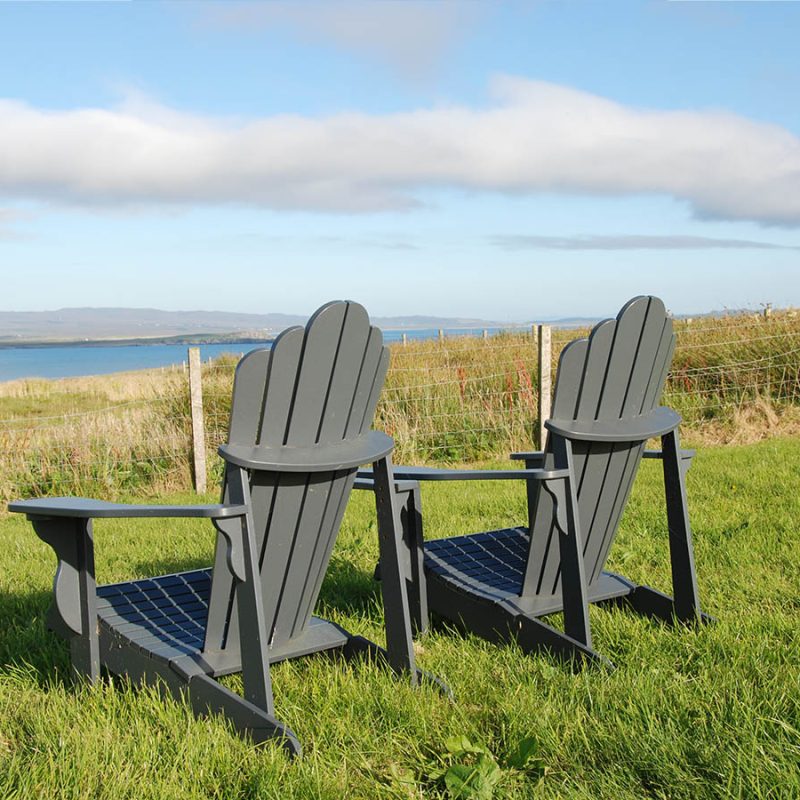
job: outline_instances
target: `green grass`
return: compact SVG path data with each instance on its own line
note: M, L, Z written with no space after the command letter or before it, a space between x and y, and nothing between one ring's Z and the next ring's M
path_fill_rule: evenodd
M524 656L514 647L499 647L438 627L421 641L420 665L444 678L456 692L453 704L428 687L415 691L375 664L341 664L319 657L279 665L273 669L277 714L297 732L306 749L302 758L291 763L275 745L256 748L232 735L220 718L197 722L186 708L149 690L134 690L121 681L104 680L93 689L72 684L66 647L44 628L55 559L23 519L13 515L0 521L0 798L390 798L448 796L440 771L461 757L448 753L446 740L460 735L487 749L496 761L494 797L642 798L800 798L800 440L772 440L752 446L703 450L688 477L700 588L705 607L719 622L698 630L673 629L623 611L591 610L595 646L618 665L614 673L592 668L576 673L546 656ZM196 522L170 522L167 527L148 521L96 524L98 578L103 582L207 565L214 535ZM369 494L357 492L349 508L318 609L351 630L380 640L382 615L378 589L370 578L377 552L375 522ZM659 465L645 462L612 554L611 568L664 590L670 585ZM426 486L423 491L426 534L431 537L504 525L524 518L522 488L503 483ZM506 765L514 750L526 738L534 739L536 757L526 770Z

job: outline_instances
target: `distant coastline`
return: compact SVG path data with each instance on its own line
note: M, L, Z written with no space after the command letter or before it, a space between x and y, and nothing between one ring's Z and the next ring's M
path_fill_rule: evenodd
M73 347L120 347L166 345L196 346L203 345L246 344L265 345L273 343L277 335L263 336L255 336L244 333L198 333L166 336L142 337L74 338L66 339L0 338L0 349L19 349ZM417 334L423 331L434 331L442 329L452 333L476 333L484 329L493 331L504 330L512 331L527 329L527 325L510 324L502 326L488 324L483 327L466 325L462 326L427 326L423 328L417 328L402 326L381 328L385 334Z
M257 337L242 335L218 335L200 334L157 337L114 338L100 339L38 340L32 339L24 340L0 339L0 349L19 349L73 347L120 347L166 345L181 345L185 346L202 345L246 344L271 344L275 337Z

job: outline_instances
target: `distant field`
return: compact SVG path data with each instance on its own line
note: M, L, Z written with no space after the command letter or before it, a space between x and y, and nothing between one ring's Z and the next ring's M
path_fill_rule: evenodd
M800 441L785 439L738 447L703 448L688 478L701 598L718 624L698 630L673 629L624 611L591 610L595 647L614 661L618 670L587 669L576 673L546 656L526 657L513 647L497 647L439 626L420 641L420 665L445 678L456 693L453 704L428 687L415 691L372 664L342 665L320 657L278 665L273 671L277 713L300 735L306 753L290 763L276 746L255 749L231 734L220 720L196 721L185 707L115 680L87 690L71 683L67 648L44 628L54 566L52 553L16 514L0 522L0 798L22 799L183 800L206 798L313 798L322 800L448 797L440 771L470 758L448 754L447 740L460 736L489 751L496 763L494 798L566 798L604 800L800 797L800 546ZM98 522L96 529L98 576L104 582L208 565L214 536L210 526L179 519L164 527L152 522ZM382 641L380 593L371 576L377 553L374 507L367 492L354 494L321 596L320 611L351 630ZM670 583L659 465L645 462L612 553L610 567L664 590ZM432 537L517 524L525 516L522 487L498 484L433 485L423 488L426 534ZM522 741L531 743L533 757L521 771L508 763ZM192 501L187 494L155 496L158 501Z
M58 380L22 380L0 384L0 497L81 491L108 496L121 492L179 490L191 486L190 424L187 379L181 368ZM444 463L503 457L512 451L532 447L538 397L536 346L529 334L519 333L488 337L460 337L391 345L392 363L375 424L396 438L396 461L408 463ZM678 345L664 400L684 415L683 436L691 444L744 443L775 435L800 433L800 317L783 311L766 320L757 314L676 322ZM214 449L225 437L235 357L221 357L204 369L205 420L211 471L219 469ZM554 330L554 362L563 346L584 331Z

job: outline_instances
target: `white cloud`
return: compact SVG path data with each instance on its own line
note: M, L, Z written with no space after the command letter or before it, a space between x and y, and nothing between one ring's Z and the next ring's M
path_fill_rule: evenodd
M17 227L17 223L22 222L31 217L30 212L24 212L15 208L6 208L0 207L0 240L15 240L23 238L23 234L18 231Z
M272 2L237 2L201 7L204 21L216 27L222 26L248 31L277 30L313 44L324 43L373 60L382 61L405 75L420 79L434 70L463 32L473 24L482 10L479 4L425 0L339 0L335 3L325 0L313 0L285 2L276 0Z
M800 250L800 246L785 245L776 243L752 240L685 235L602 235L550 236L511 234L491 237L491 243L507 250L546 249L579 251L600 250L689 250L712 249L786 250Z
M493 103L484 109L456 106L382 115L346 113L317 118L286 114L248 121L196 117L138 101L114 110L45 111L14 101L0 101L0 197L91 204L180 203L245 203L272 208L359 212L404 208L420 202L420 189L445 186L470 190L514 193L559 192L615 195L655 193L686 201L697 216L800 226L800 138L785 129L719 111L655 111L627 107L603 98L553 84L506 77L493 82Z

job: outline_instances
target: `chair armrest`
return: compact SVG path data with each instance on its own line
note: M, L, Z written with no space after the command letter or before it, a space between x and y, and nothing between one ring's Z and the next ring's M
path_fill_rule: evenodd
M244 516L248 508L244 505L224 505L220 504L202 505L143 505L115 503L87 498L57 497L16 501L9 504L8 510L12 512L24 513L29 517L61 517L86 519L95 518L136 518L181 517L218 519Z
M644 442L648 439L666 434L676 429L682 418L671 409L663 406L630 419L598 420L568 420L553 418L545 421L545 427L550 431L569 440L597 442Z
M323 443L304 446L280 446L223 444L218 449L219 455L227 462L248 469L283 472L327 472L355 468L367 463L374 462L390 454L394 446L393 440L382 432L371 430L352 439L333 443Z
M530 452L521 452L511 453L509 457L512 460L520 460L538 462L543 462L545 458L545 451L532 451Z
M570 472L566 469L544 470L495 470L445 469L426 467L410 467L394 466L394 478L401 480L420 481L484 480L538 480L543 481L568 477ZM372 478L372 471L367 469L358 471L358 478Z

